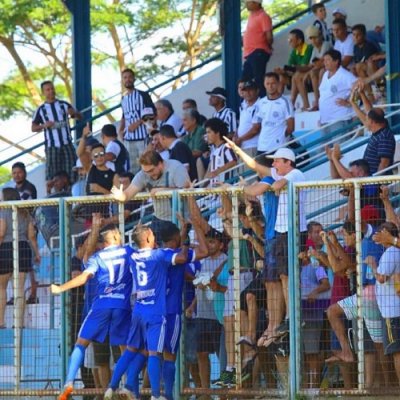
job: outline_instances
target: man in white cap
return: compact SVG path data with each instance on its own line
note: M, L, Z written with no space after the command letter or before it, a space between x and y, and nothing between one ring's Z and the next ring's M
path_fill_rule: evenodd
M288 192L284 190L289 182L300 182L306 180L304 175L300 170L296 168L294 152L288 148L280 148L272 155L268 155L265 157L273 159L272 168L257 162L236 145L229 139L225 138L228 144L235 153L241 158L249 168L257 172L260 177L270 176L276 181L270 186L279 196L277 215L275 226L275 238L271 246L271 255L274 260L274 262L266 266L267 270L267 281L275 282L274 296L282 300L277 300L275 306L278 309L270 310L274 313L280 314L278 320L277 324L282 321L285 311L286 315L284 321L278 326L271 327L270 331L264 333L258 342L258 346L268 346L276 339L287 332L289 328L288 317L288 224L289 217L288 200ZM305 190L300 192L298 215L298 225L300 233L300 251L304 250L307 228L305 210Z
M262 0L246 0L246 7L249 12L249 16L245 32L243 34L243 51L244 59L242 77L247 80L254 79L260 91L260 97L265 96L265 88L263 84L263 77L266 71L266 67L272 53L273 36L272 19L265 11L262 6Z
M214 107L215 111L212 116L213 118L217 118L223 121L227 125L230 138L234 136L237 130L237 122L236 113L230 108L226 106L227 95L225 89L221 87L216 87L210 91L206 91L206 94L210 96L209 101L210 106Z

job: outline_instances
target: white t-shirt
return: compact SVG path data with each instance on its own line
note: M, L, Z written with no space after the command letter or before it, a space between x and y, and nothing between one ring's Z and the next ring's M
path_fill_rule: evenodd
M178 137L182 136L184 132L183 131L181 128L182 128L182 121L180 117L177 114L173 113L172 113L167 120L163 121L162 120L159 124L159 127L162 127L164 125L169 125L173 127L175 132Z
M389 247L383 254L380 259L377 271L379 274L391 277L384 283L380 283L376 280L376 296L379 309L384 318L389 318L400 317L400 297L396 294L393 275L400 273L400 249L393 247Z
M273 152L284 144L287 140L285 134L287 127L287 120L294 117L293 105L291 103L286 97L282 96L276 99L269 99L267 96L259 100L259 109L252 122L255 123L261 123L261 129L258 141L257 150L263 152Z
M238 129L237 133L239 138L244 135L252 128L254 123L253 120L255 115L257 115L259 106L259 99L252 105L248 105L246 101L243 101L240 108L240 116ZM241 143L241 148L243 149L256 148L258 143L259 134L252 138Z
M283 189L280 194L279 197L277 215L275 226L275 231L282 233L288 232L288 193L286 189ZM289 173L283 176L277 174L276 168L271 168L271 177L276 181L280 180L285 179L290 182L301 182L306 180L305 176L300 170L296 169L291 170ZM305 211L306 191L304 189L300 191L299 204L299 208L298 212L299 216L299 224L300 232L303 232L307 230L306 216Z
M337 39L335 39L334 49L337 50L341 53L342 58L346 56L354 56L354 44L352 34L348 34L345 40L341 41Z
M338 70L329 78L329 73L327 70L324 74L319 88L320 94L319 102L320 118L320 123L325 124L339 120L347 120L351 119L354 113L351 107L341 106L335 103L339 98L346 99L350 96L352 86L357 78L350 72L340 66Z

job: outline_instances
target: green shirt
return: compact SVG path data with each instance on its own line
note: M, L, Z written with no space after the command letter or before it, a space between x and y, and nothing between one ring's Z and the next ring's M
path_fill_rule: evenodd
M288 65L294 66L301 65L308 65L310 62L313 49L312 45L307 45L309 44L304 43L301 50L298 52L295 48L291 53L288 61Z
M205 131L204 127L198 125L192 133L187 132L186 135L185 135L181 138L182 142L186 143L188 146L192 151L199 151L204 152L208 150L208 147L204 140Z

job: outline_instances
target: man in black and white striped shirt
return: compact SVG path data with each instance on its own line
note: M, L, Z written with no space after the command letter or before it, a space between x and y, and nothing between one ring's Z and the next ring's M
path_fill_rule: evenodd
M226 106L226 102L227 96L225 89L220 87L216 87L211 91L207 91L206 94L210 95L209 102L210 106L214 107L215 111L212 116L214 118L218 118L223 121L227 125L230 138L234 136L237 130L237 122L236 113L231 109Z
M143 118L144 109L152 108L155 115L156 109L148 93L138 90L134 88L135 75L132 69L126 68L122 73L122 82L127 91L122 98L121 105L123 113L119 128L119 137L121 141L123 140L125 146L129 153L131 172L135 174L140 170L139 157L145 152L148 137L148 133Z
M45 138L46 172L46 179L47 183L51 182L55 174L59 171L66 171L71 176L72 170L76 161L76 152L72 142L71 131L69 123L69 117L80 119L82 118L81 114L74 109L68 102L57 99L54 84L50 81L45 81L41 83L41 89L46 101L39 107L34 114L32 122L32 132L39 132L44 130Z

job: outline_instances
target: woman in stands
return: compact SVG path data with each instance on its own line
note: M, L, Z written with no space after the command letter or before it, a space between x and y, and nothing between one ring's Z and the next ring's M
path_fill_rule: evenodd
M41 262L36 237L36 232L30 215L27 209L18 209L18 233L19 281L18 294L14 297L18 300L14 303L20 308L20 316L19 327L23 327L23 321L25 300L24 295L24 288L26 275L32 268L32 262L37 263ZM14 251L13 246L15 243L13 236L13 229L12 212L11 208L0 208L0 328L5 328L5 320L6 292L8 283L12 276L13 270ZM4 201L11 201L20 200L20 196L17 190L13 188L3 188L1 192L1 199ZM32 260L32 250L34 254L34 260Z

